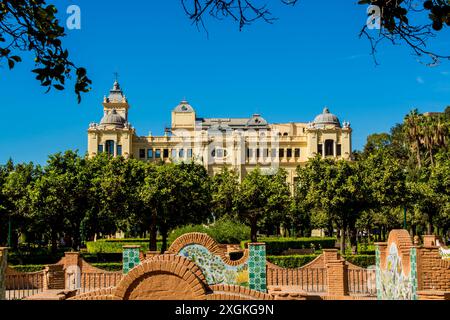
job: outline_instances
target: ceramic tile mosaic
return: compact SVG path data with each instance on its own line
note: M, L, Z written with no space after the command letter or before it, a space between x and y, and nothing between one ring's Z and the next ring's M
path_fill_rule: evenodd
M136 266L140 264L139 251L140 247L138 246L124 246L123 249L123 274L126 274L132 269Z
M212 253L204 246L197 244L190 244L181 249L178 254L185 257L195 263L202 271L209 285L220 284L225 284L245 286L249 287L249 281L248 266L246 262L237 266L231 266L225 263L224 262L221 257Z
M265 244L250 244L248 245L249 249L248 267L249 271L249 283L251 289L263 292L267 292L266 263L266 249Z
M376 256L376 281L377 295L377 299L380 300L382 299L382 295L381 274L381 264L380 251L378 246L376 246L376 252L375 250Z
M411 252L411 271L408 275L404 273L402 260L397 247L396 243L392 243L389 248L388 256L386 258L387 264L385 269L381 267L379 261L377 261L377 293L378 299L385 300L413 300L417 299L416 292L417 286L416 261L416 257L415 247Z

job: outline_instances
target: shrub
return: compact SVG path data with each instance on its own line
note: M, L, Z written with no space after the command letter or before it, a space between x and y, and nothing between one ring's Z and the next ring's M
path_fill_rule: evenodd
M269 255L271 256L267 256L267 260L272 263L280 267L287 268L298 268L303 266L314 260L314 259L318 257L318 255L295 255L281 256L277 256Z
M145 240L137 241L134 240L130 241L126 241L129 239L115 239L114 241L102 239L103 240L91 241L86 243L88 253L122 253L124 245L139 245L141 246L140 250L144 252L149 251L149 240ZM159 251L161 247L161 243L157 243Z
M363 267L361 268L366 268L370 266L375 265L376 261L375 260L375 255L345 255L344 258L349 262L358 266Z
M259 241L266 243L266 251L268 255L280 255L284 251L290 249L302 249L313 248L319 250L326 248L334 248L336 240L335 238L317 238L311 237L309 238L260 238ZM244 249L244 247L251 241L247 240L240 243Z
M122 262L110 262L108 263L92 263L92 267L93 266L97 268L108 271L118 271L122 270Z
M118 262L122 261L122 253L82 253L82 258L89 263L103 263Z
M182 227L174 229L169 235L168 243L171 243L184 234L192 232L198 232L207 234L219 243L224 244L237 244L246 239L247 239L250 233L250 228L240 223L234 221L227 217L218 220L213 224L208 226L202 225L189 225Z
M45 267L45 265L43 264L29 264L27 265L10 265L11 268L19 272L35 272L42 271Z

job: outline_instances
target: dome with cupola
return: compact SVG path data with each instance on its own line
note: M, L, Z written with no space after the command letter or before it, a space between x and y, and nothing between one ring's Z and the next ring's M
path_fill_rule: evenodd
M194 110L192 106L186 100L182 100L179 104L179 105L175 107L174 112L181 112L185 113L190 112L194 112Z
M341 125L340 122L337 116L331 113L327 107L325 107L322 113L316 116L313 122L313 126L317 128L334 127L339 127L340 129Z
M126 121L120 114L119 115L115 109L112 109L111 111L105 114L100 123L102 125L113 125L117 127L124 127L126 122Z

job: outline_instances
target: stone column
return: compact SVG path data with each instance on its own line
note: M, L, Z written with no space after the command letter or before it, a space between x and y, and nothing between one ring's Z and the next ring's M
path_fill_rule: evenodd
M262 292L267 292L266 256L266 247L265 243L249 243L248 246L249 254L248 263L249 283L250 289Z
M348 267L345 262L345 260L335 260L333 261L328 261L326 265L327 271L327 277L328 295L335 296L345 296L349 295L348 284Z
M5 300L6 298L6 277L7 257L8 249L6 248L0 248L0 300Z
M129 245L127 246L123 246L123 274L127 274L129 271L135 267L140 264L140 256L139 258L140 246L138 245Z

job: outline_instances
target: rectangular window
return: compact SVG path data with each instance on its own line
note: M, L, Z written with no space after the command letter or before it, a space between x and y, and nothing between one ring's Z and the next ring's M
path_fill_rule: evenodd
M280 158L284 158L284 149L279 149L279 156Z
M300 157L300 148L296 148L295 151L295 157L298 158Z
M272 158L276 158L277 156L277 149L272 149L272 153L271 154Z
M117 145L117 156L122 156L122 146L121 145Z
M318 144L318 154L321 155L323 154L323 145L322 144Z
M168 158L169 156L169 149L164 149L163 152L163 158Z
M172 149L171 156L173 159L177 157L177 150L176 149Z
M98 153L103 153L103 145L98 145Z
M156 149L155 152L155 158L161 158L161 150L160 149Z
M147 149L147 157L148 159L152 159L153 157L153 149Z
M269 149L264 149L264 157L268 158L269 156Z
M192 149L188 149L187 153L187 157L190 158L192 158L193 153L192 155Z
M258 149L260 148L256 149L256 157L259 158L260 158L260 149Z
M342 155L341 144L337 144L337 147L336 152L337 156L341 156Z
M290 158L292 157L292 149L288 148L290 149L287 149L287 157Z
M114 156L114 141L112 140L107 140L105 144L106 151L108 155L110 155Z
M184 149L180 149L179 152L179 156L180 158L184 158Z
M139 149L139 158L141 159L145 159L145 149Z

